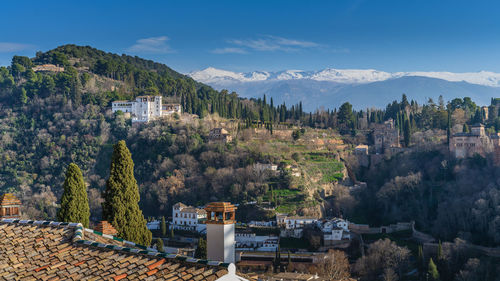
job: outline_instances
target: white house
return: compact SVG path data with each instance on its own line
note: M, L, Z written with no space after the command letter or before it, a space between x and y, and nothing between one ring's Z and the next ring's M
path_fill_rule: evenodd
M317 218L309 217L291 216L293 217L289 217L285 218L285 228L288 229L293 229L302 228L307 225L315 224L318 220Z
M258 236L254 233L246 232L240 232L235 234L236 248L239 249L251 250L262 251L269 251L274 252L278 247L279 242L279 238L275 236L268 236L270 235L262 236Z
M322 229L323 235L324 245L329 246L334 244L339 241L344 240L350 240L349 221L338 218L334 219L325 221L318 221L317 226Z
M156 220L158 221L155 221L147 222L147 228L150 230L159 230L160 228L160 221Z
M207 218L206 210L200 209L190 206L184 204L179 202L175 204L172 208L172 226L174 229L178 229L196 231L200 232L204 229L207 227L199 221Z
M162 96L139 96L133 101L116 101L112 102L112 111L114 112L121 111L125 113L130 113L132 118L132 122L148 122L152 120L156 119L162 116Z
M248 224L248 226L253 227L272 227L276 226L276 222L274 221L250 221Z
M167 116L175 113L180 114L182 113L182 108L180 104L163 104L162 107L162 116Z
M116 101L112 102L112 109L113 113L120 111L124 113L129 114L132 118L132 122L148 122L159 118L163 116L167 116L171 114L176 113L180 114L182 112L180 104L162 104L162 96L139 96L133 101Z
M278 169L278 165L274 164L262 163L254 163L253 166L254 171L258 173L263 173L267 171L269 171L272 173L276 173Z
M277 220L284 221L281 225L285 229L282 229L280 236L284 237L288 237L301 238L303 234L303 230L305 226L311 225L315 225L318 220L317 218L309 217L293 216L289 217L285 216L284 219L281 215L279 219L277 215Z

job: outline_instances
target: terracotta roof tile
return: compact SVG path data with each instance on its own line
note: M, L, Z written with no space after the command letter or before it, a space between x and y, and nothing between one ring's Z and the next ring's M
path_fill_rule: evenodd
M195 259L178 258L178 255L161 253L149 248L109 236L100 235L89 229L84 229L78 224L26 221L9 219L0 221L0 275L0 279L47 280L117 280L125 279L132 280L214 280L227 273L226 267L220 263L214 266L204 264ZM100 238L95 240L88 240L92 238Z

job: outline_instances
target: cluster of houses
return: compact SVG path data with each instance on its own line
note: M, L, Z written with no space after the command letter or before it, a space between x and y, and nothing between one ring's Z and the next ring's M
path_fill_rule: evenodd
M139 96L133 101L112 101L112 112L114 113L120 111L124 113L127 118L132 118L132 122L147 122L158 119L162 117L169 116L176 113L181 115L182 111L182 108L180 104L162 104L162 96Z
M277 213L275 220L267 221L251 221L246 226L253 228L268 228L279 229L281 237L303 238L305 229L309 227L321 231L324 247L333 246L342 242L350 241L349 221L340 218L326 219L322 219L311 217L293 216ZM205 209L186 205L179 202L172 206L172 219L169 226L175 230L180 230L197 232L203 234L207 234L207 213ZM235 246L237 251L270 251L274 252L278 248L279 242L279 237L272 235L259 235L248 230L241 230L237 229L235 233ZM148 223L148 229L159 229L159 221Z

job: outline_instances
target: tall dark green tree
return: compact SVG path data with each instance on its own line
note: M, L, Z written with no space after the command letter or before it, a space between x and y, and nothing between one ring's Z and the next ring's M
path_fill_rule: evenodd
M165 237L167 232L167 228L165 220L165 218L163 215L161 221L160 226L161 236L164 237Z
M439 273L437 267L432 258L429 261L428 268L428 272L430 279L428 280L437 281L439 280Z
M89 227L89 223L90 211L88 201L86 186L80 169L76 164L72 163L67 167L66 177L63 186L64 190L61 199L61 206L57 213L57 219L62 222L76 222L81 223L85 227Z
M342 104L340 108L339 109L338 116L338 120L341 133L346 133L352 129L354 128L354 114L352 110L352 106L350 103L346 102L347 103Z
M197 247L195 251L195 258L202 259L206 259L207 253L207 244L206 240L201 237L200 237L198 241L198 243Z
M112 156L110 170L110 175L106 183L106 188L103 194L104 200L102 205L103 213L103 218L111 223L118 232L118 236L126 240L145 245L150 245L152 237L151 233L146 226L146 221L138 204L140 200L139 192L136 180L134 176L134 164L131 157L131 154L123 140L115 144Z
M404 139L405 147L409 147L411 140L411 127L410 120L407 118L406 117L404 124L404 132L403 130L404 135Z

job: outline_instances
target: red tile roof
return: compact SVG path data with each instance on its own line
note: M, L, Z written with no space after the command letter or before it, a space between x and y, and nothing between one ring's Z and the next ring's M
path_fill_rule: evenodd
M0 275L0 279L45 280L53 279L66 280L157 280L214 280L226 274L228 264L190 258L173 254L162 253L149 248L89 229L84 229L81 224L40 221L5 219L0 221ZM96 236L113 241L122 243L125 247L111 244L93 241L88 239Z

